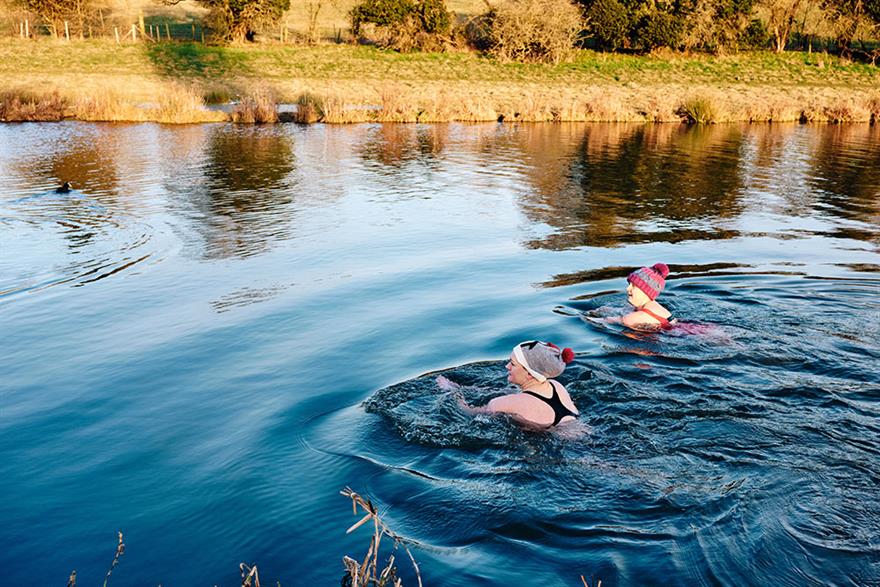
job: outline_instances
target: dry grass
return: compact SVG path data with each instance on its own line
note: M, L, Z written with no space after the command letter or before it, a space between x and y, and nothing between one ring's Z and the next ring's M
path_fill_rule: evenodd
M275 102L294 103L306 99L301 120L340 123L372 121L426 122L463 121L627 121L680 122L683 118L708 121L872 121L880 116L880 68L841 62L834 57L822 56L823 68L796 56L742 55L714 58L676 54L640 57L579 52L574 61L556 66L541 64L506 64L467 53L401 55L364 47L342 46L295 47L275 45L224 48L172 43L163 47L94 42L12 41L0 39L0 88L18 88L19 102L7 101L23 120L42 111L36 104L56 104L55 112L86 120L193 122L227 119L222 113L205 110L200 101L224 102L234 95L247 96L237 110L236 121L277 121Z
M221 122L229 119L224 112L206 110L201 93L194 87L172 85L165 87L165 91L159 94L157 101L154 105L144 105L134 102L131 96L112 90L83 95L75 99L72 111L73 117L80 120L118 122L139 122L150 121L171 124L180 124L210 122Z
M175 84L166 92L160 95L158 107L155 112L155 116L151 116L151 120L163 123L175 124L186 123L206 122L222 120L226 120L226 115L221 112L209 111L205 109L205 103L201 92L195 86L184 86Z
M683 120L690 123L705 124L719 122L720 119L718 107L712 99L703 95L697 95L686 98L676 111Z
M67 100L56 91L41 95L26 91L8 91L0 94L0 121L12 122L33 121L60 121L67 115Z
M258 88L250 94L246 96L237 104L232 113L232 122L238 123L249 124L275 123L279 121L277 106L277 102L271 92L264 88Z
M310 93L304 93L297 99L296 104L297 109L293 117L294 122L308 124L323 121L325 116L324 103L323 99Z
M394 541L395 546L402 545L414 568L419 587L422 587L422 583L419 568L403 538L392 531L381 519L377 510L370 500L359 495L349 488L345 488L341 494L351 499L353 515L358 515L358 507L364 513L363 517L345 532L348 534L371 521L373 531L369 547L361 563L347 556L343 556L343 563L346 569L346 578L350 580L352 587L367 586L371 584L380 587L390 586L397 587L403 586L397 575L394 556L390 556L384 567L380 568L379 563L379 549L382 537L386 536Z

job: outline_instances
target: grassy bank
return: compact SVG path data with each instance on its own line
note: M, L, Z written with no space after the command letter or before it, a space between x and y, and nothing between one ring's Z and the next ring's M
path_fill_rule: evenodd
M880 68L815 53L746 53L722 57L670 54L641 57L580 51L568 62L556 66L503 63L468 52L436 54L402 54L354 45L220 47L178 43L116 45L113 41L9 40L0 41L0 91L37 100L52 96L63 101L66 116L91 119L181 122L224 118L220 113L204 113L197 98L221 99L271 95L280 102L308 104L309 119L329 122L486 120L649 121L675 122L687 119L709 122L742 121L868 121L880 117Z

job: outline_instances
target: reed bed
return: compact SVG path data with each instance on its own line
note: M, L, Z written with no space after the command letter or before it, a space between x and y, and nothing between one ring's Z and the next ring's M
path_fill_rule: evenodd
M230 121L247 124L284 122L341 124L367 122L435 123L452 122L645 122L706 124L736 122L779 122L870 123L880 121L880 92L873 88L845 91L835 88L755 88L747 86L672 86L646 87L636 84L567 86L532 84L507 85L484 82L469 84L459 82L419 84L377 81L360 83L324 84L312 80L306 91L301 84L282 81L273 86L262 80L251 86L240 82L244 96L231 114L206 108L206 95L218 100L231 95L230 91L197 82L167 82L133 89L94 84L78 84L68 91L49 85L38 90L26 85L0 95L0 121L49 121L70 118L91 121L153 121L170 124ZM296 110L279 116L278 101L296 104Z
M56 91L46 94L40 95L21 90L14 90L0 94L0 120L8 122L35 121L58 121L65 118L68 106L67 100Z
M279 116L277 107L277 103L272 93L267 88L259 88L242 98L240 102L234 108L231 118L233 123L252 124L256 124L275 123L279 121Z

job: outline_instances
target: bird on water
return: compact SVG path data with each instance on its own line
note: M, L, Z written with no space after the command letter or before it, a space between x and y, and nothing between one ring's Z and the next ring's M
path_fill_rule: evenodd
M71 189L71 187L70 183L65 181L60 187L56 188L55 192L60 194L69 193Z

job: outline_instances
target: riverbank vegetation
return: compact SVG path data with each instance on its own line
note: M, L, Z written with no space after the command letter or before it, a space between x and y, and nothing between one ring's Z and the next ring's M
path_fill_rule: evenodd
M83 120L185 122L226 121L257 123L291 120L300 122L587 121L711 122L742 121L875 121L880 103L880 0L695 0L670 4L637 0L503 0L486 4L463 0L341 0L329 7L316 0L305 15L298 4L285 11L287 0L206 0L157 3L144 0L99 5L97 0L2 0L6 38L0 38L0 119L7 121L75 118ZM297 106L278 112L277 103ZM205 106L231 101L221 109Z
M880 68L831 54L754 52L720 56L663 52L642 56L581 50L571 59L555 65L504 62L471 52L441 53L403 53L356 45L290 46L286 45L208 46L197 43L116 44L109 40L75 41L31 40L29 51L22 50L22 40L0 39L0 120L54 120L73 117L86 120L188 122L232 120L231 110L206 110L204 103L234 99L242 122L273 121L277 103L299 104L299 113L278 112L278 119L333 123L375 121L421 122L464 121L652 121L656 122L795 121L866 122L880 118ZM243 112L249 102L262 104L263 115L252 117Z

